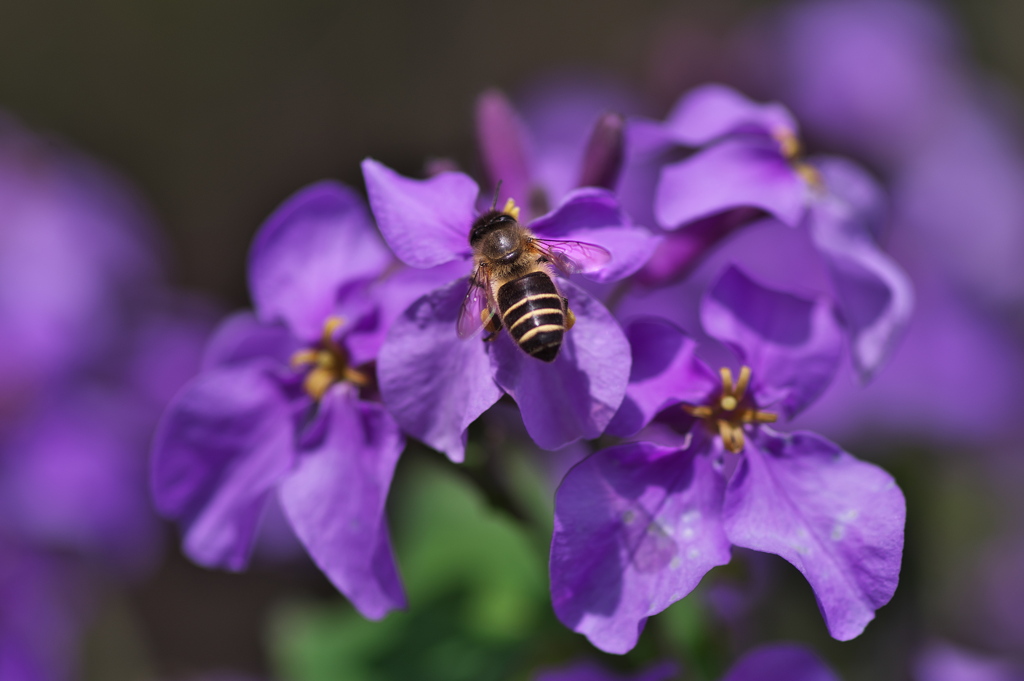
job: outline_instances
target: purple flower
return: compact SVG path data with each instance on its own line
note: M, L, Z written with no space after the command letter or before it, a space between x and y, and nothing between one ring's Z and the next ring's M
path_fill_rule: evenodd
M760 22L746 51L758 61L749 65L754 80L770 83L773 91L792 105L811 136L865 158L883 171L892 190L896 221L895 240L905 237L905 242L986 303L1019 304L1024 286L1024 276L1016 256L1024 250L1024 200L1019 189L1024 179L1024 158L1020 154L1019 114L1005 105L1014 95L988 74L979 73L964 53L962 39L952 18L942 11L941 4L916 0L821 0L790 5L773 22Z
M73 653L82 618L79 606L82 595L78 578L72 569L54 557L5 540L0 542L0 678L13 681L68 681L73 678Z
M657 277L690 270L696 259L727 234L756 217L768 215L789 226L806 228L829 269L837 302L850 337L854 361L863 376L869 375L880 366L909 317L913 297L906 274L877 245L885 203L874 181L851 162L836 158L806 159L803 155L796 124L788 110L777 104L757 105L725 86L711 85L696 89L680 101L662 125L643 121L635 123L630 135L639 151L649 152L677 145L702 148L693 155L664 167L656 191L654 210L660 226L670 230L682 229L678 238L671 238L662 258L655 261Z
M116 341L125 323L126 304L136 292L150 290L158 272L151 221L140 201L121 178L98 163L45 138L34 135L0 112L0 337L4 340L0 359L0 422L4 416L4 405L22 401L50 380L63 381L69 373L90 366Z
M561 82L558 91L545 93L535 99L530 124L523 120L500 91L490 89L479 96L476 107L476 131L486 176L492 186L500 184L499 203L503 205L509 197L522 202L523 218L528 221L546 213L561 198L580 186L615 189L623 168L625 120L620 114L608 112L605 101L625 99L596 89L580 92L578 84Z
M972 652L944 643L932 643L918 658L914 667L914 681L1024 681L1024 670L1009 660Z
M25 130L0 115L0 333L4 339L0 362L0 534L31 546L33 550L72 552L104 567L135 574L154 564L162 535L146 486L146 457L153 428L168 398L197 368L202 340L209 328L201 305L188 302L160 285L151 221L131 187L115 174L94 161Z
M621 401L628 378L628 346L620 328L604 306L568 280L558 283L575 317L575 325L566 335L556 359L549 364L526 355L502 332L493 343L459 339L455 330L461 304L471 286L466 279L472 268L469 232L477 216L478 185L463 173L447 172L423 181L404 177L370 158L362 163L371 206L385 239L401 261L430 273L443 266L457 279L421 297L396 320L380 353L378 372L384 402L403 430L459 462L463 459L467 426L506 393L515 398L530 436L543 448L556 449L581 438L593 438L602 433ZM553 211L529 223L529 228L539 239L585 241L606 248L612 255L609 264L590 276L599 281L615 281L636 272L650 254L651 236L647 230L633 225L607 189L585 187L572 191Z
M812 651L798 644L779 643L761 646L745 654L726 673L721 681L837 681L837 677ZM664 681L678 677L679 669L675 662L665 661L635 675L623 676L611 673L595 663L587 662L578 663L562 670L542 672L535 677L535 681Z
M737 661L723 677L722 681L838 681L838 677L830 670L812 650L798 644L777 643L762 646L747 653Z
M185 551L199 564L238 570L246 565L260 518L271 494L276 494L293 529L319 567L365 616L378 619L406 602L393 559L384 508L395 465L405 443L397 426L375 397L373 364L389 320L378 278L392 263L359 196L344 186L324 181L301 191L284 203L261 227L249 255L249 277L255 312L237 314L224 322L208 346L203 371L176 396L164 416L154 444L152 487L158 510L183 525Z
M554 608L561 621L606 652L625 653L635 645L646 618L687 595L710 568L729 562L731 545L777 554L796 566L810 582L832 637L845 641L858 635L895 590L901 561L905 502L892 477L873 465L856 460L833 443L811 432L778 433L766 425L793 417L816 399L834 377L841 355L841 329L827 300L805 299L763 288L733 268L724 274L703 300L701 315L706 332L734 352L741 366L738 372L723 367L717 374L695 356L696 344L671 324L655 319L633 323L627 331L634 353L628 395L609 432L632 435L657 417L675 422L687 435L681 443L669 447L640 441L597 452L571 470L558 490L551 554L551 583Z

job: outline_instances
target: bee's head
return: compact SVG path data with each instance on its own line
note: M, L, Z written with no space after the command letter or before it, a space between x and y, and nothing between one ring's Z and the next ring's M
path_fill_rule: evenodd
M510 215L504 212L496 210L489 210L476 219L472 226L469 238L470 245L476 247L487 236L497 230L504 228L517 226L518 222Z

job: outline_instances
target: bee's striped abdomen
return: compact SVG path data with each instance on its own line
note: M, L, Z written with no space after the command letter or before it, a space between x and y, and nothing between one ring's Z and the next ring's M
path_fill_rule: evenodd
M536 271L502 285L497 296L503 323L519 346L530 355L546 362L551 362L556 358L565 332L565 319L562 299L549 275L544 272Z

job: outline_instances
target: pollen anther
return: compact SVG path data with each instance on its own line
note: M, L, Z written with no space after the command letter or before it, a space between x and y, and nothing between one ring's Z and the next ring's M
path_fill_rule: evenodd
M721 368L719 372L721 380L721 393L715 402L705 405L682 405L683 409L693 417L703 420L710 429L719 435L725 448L732 453L741 453L745 445L744 426L749 425L772 423L777 420L777 414L759 410L747 394L751 379L751 369L744 364L734 382L732 371L728 368Z
M358 370L351 368L348 364L348 354L344 348L334 340L334 333L345 323L341 317L329 317L325 323L320 342L314 347L301 349L294 353L290 359L291 368L298 370L309 368L303 380L303 389L318 402L331 386L340 381L346 381L358 387L364 387L370 384L370 377Z

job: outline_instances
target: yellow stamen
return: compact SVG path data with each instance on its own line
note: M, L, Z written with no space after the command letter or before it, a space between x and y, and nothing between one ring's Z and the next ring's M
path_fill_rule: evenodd
M318 402L332 385L340 381L346 381L358 387L364 387L370 384L371 377L348 366L348 355L344 348L334 340L334 335L345 322L341 317L330 317L325 322L320 341L315 347L301 349L294 353L290 359L290 363L293 369L298 370L309 368L303 380L303 389Z
M502 212L510 216L517 221L519 220L520 212L520 208L515 203L514 199L510 197L507 200L505 205L502 210Z
M325 321L323 333L323 337L324 341L331 339L336 331L344 324L344 318L337 316L331 316Z
M751 377L751 370L749 366L743 365L741 368L735 389L733 393L737 401L742 401L745 396Z
M726 367L722 367L719 371L722 383L722 395L733 395L733 380L731 370Z
M299 368L317 363L317 359L318 351L311 349L303 349L294 353L290 359L290 364L293 369L299 369Z
M824 181L819 171L814 166L802 161L796 161L793 167L803 180L815 190L822 190L824 187Z
M705 419L710 418L713 414L713 409L709 406L702 405L696 406L683 404L682 406L683 410L696 418Z
M303 382L303 386L306 392L317 401L321 399L328 389L335 381L335 377L334 372L323 367L317 367L310 371L306 376Z
M359 387L364 387L369 385L370 379L365 373L346 367L343 370L343 379Z
M781 154L788 160L794 160L802 154L802 146L798 137L790 130L781 128L774 131L772 135L779 145Z
M748 425L772 423L778 419L776 414L759 410L747 397L752 375L751 368L745 365L740 368L738 376L735 381L731 370L724 367L720 369L721 391L716 401L706 405L682 405L683 410L696 418L703 420L710 429L718 434L727 450L734 453L741 453L745 445L744 427Z

